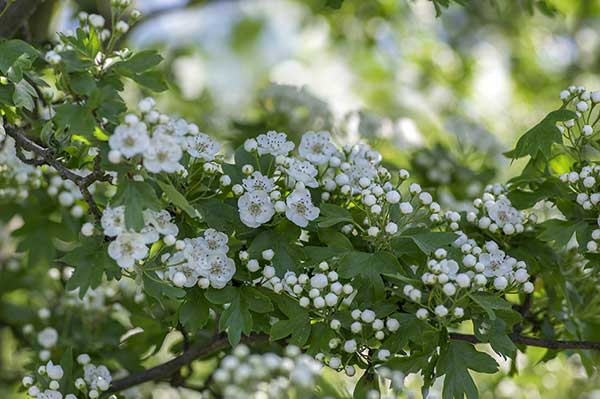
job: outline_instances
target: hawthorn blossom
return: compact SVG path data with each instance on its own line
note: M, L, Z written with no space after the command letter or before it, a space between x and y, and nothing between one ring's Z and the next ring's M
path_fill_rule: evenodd
M183 155L182 150L177 140L171 136L163 134L154 134L154 136L150 139L149 144L143 156L144 168L153 173L159 173L162 171L169 173L173 173L183 168L183 167L179 162Z
M236 271L235 262L224 254L220 253L208 255L201 264L200 269L200 274L205 277L210 281L210 285L214 288L221 289L232 279Z
M286 217L295 224L301 227L306 227L310 221L314 220L320 215L320 209L312 204L310 192L305 188L297 188L286 198Z
M327 163L336 151L335 146L331 142L331 138L329 132L325 131L314 132L310 131L304 134L301 139L301 142L298 149L299 155L311 162L319 165Z
M109 370L103 365L97 366L93 364L89 363L84 366L84 379L85 381L91 389L104 391L108 389L112 381L112 377Z
M269 154L276 157L280 155L287 156L295 147L294 143L287 140L287 136L285 133L281 133L274 131L270 131L265 134L260 135L255 139L258 145L257 150L258 154L261 155Z
M251 175L246 178L242 180L242 185L246 191L251 192L256 191L260 191L271 192L274 188L274 183L272 179L266 176L262 175L262 173L258 171L254 171Z
M318 170L314 166L313 164L307 161L298 160L293 158L289 161L289 165L285 170L288 176L293 180L291 183L292 187L297 182L302 182L306 187L316 188L319 184L316 178L318 174Z
M101 226L103 227L105 236L114 237L120 234L126 230L125 221L125 207L121 206L114 208L107 206L104 210L102 214L101 221Z
M118 151L126 157L130 158L138 154L141 154L145 152L149 145L150 140L147 131L147 126L143 123L139 122L132 125L124 124L117 126L113 134L109 139L110 149Z
M203 133L198 133L194 135L186 137L185 142L185 150L194 158L198 158L206 162L212 161L216 158L216 154L220 151L220 144L213 138Z
M238 208L241 220L246 226L255 228L269 221L275 213L275 209L267 192L262 190L256 190L258 191L247 192L238 199Z
M129 268L133 266L137 260L140 260L146 257L148 253L148 249L146 245L146 241L143 235L135 232L126 232L117 236L116 240L111 242L108 247L108 253L111 258L114 259L121 268Z

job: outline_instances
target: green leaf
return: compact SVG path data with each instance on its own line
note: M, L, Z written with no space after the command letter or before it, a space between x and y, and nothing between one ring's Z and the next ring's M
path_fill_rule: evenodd
M588 225L585 221L573 220L566 220L550 219L540 224L541 232L538 236L540 240L548 242L554 242L557 248L565 248L575 233L579 237L584 237L585 233L588 229Z
M297 242L301 232L300 228L287 221L278 225L275 229L263 231L252 242L249 248L250 255L255 258L260 258L261 252L267 249L272 249L275 254L272 263L280 277L287 271L297 271L300 266L299 260L304 258L304 253L303 249Z
M27 43L21 40L9 40L0 42L0 54L2 55L0 58L0 72L7 75L9 69L21 56L25 54L34 60L39 54L37 50Z
M72 134L77 134L86 136L90 136L95 132L96 122L94 116L89 108L83 105L71 104L63 104L55 107L56 114L54 119L58 131L65 130Z
M450 245L458 238L458 234L447 232L414 232L407 231L400 236L400 238L410 238L419 248L424 254L429 255L437 249Z
M164 182L157 180L158 184L165 194L171 203L187 213L192 219L198 217L197 211L193 208L187 200L174 186L169 183Z
M190 332L194 332L198 331L204 327L208 321L209 315L209 306L205 297L198 290L194 290L186 296L186 300L179 309L179 320L184 327Z
M231 234L242 231L247 231L248 229L240 221L238 211L236 207L227 202L220 201L216 199L207 199L209 200L199 201L196 203L198 210L201 214L203 219L209 227Z
M70 266L74 267L74 271L71 277L67 282L66 289L71 290L79 289L79 295L82 299L89 288L94 289L102 283L102 278L105 271L111 276L120 276L120 269L113 259L110 258L107 251L108 244L102 240L89 238L81 241L81 245L64 255L60 260Z
M496 315L494 311L500 309L504 310L508 310L512 309L512 305L504 299L494 295L490 294L482 294L472 293L468 296L474 301L484 310L485 310L491 320L496 320Z
M325 203L319 205L321 212L318 221L318 227L325 228L333 226L339 223L353 223L353 219L351 213L347 210L343 208L336 205Z
M272 294L271 298L275 303L279 309L287 318L276 322L271 328L270 335L272 340L279 340L290 336L288 342L295 345L303 346L309 338L311 330L310 318L308 312L303 308L294 300L285 296L277 294Z
M144 226L143 211L147 209L158 210L162 207L152 186L144 181L129 180L126 176L119 180L119 188L112 201L112 206L125 205L125 221L128 228L140 231Z
M166 282L158 281L156 276L151 278L146 272L142 277L144 291L149 295L155 299L160 302L163 298L178 299L182 298L186 295L186 291L183 289L175 287L170 284Z
M379 393L380 392L379 385L379 379L372 370L366 370L356 384L355 388L353 392L353 398L357 399L361 399L369 397L369 392L374 390Z
M71 346L64 350L60 360L60 364L63 369L64 374L60 382L60 386L65 390L69 391L73 390L74 386L73 373L73 350Z
M16 107L22 107L30 111L34 109L35 105L34 98L38 98L36 91L26 80L22 80L15 84L13 96L13 102Z
M498 369L498 365L492 357L485 353L477 351L473 345L467 342L459 341L450 341L448 346L442 349L440 355L437 365L436 374L439 377L445 374L444 385L442 395L443 399L463 399L465 395L470 399L476 399L479 397L477 388L469 372L471 370L483 373L495 373Z
M228 286L219 290L213 289L206 292L206 298L212 303L221 305L230 304L221 314L219 321L219 327L220 331L227 331L228 338L232 346L240 342L242 333L248 335L253 331L253 317L251 311L257 313L266 313L273 310L273 306L268 297L257 288L249 287L236 287Z
M144 50L136 53L126 60L115 64L115 68L117 68L120 70L126 70L133 73L141 73L146 71L158 65L163 59L161 55L157 51L153 50Z
M506 155L513 159L521 158L528 155L535 158L539 154L543 155L545 159L550 159L551 155L551 148L554 143L562 143L562 134L556 125L558 122L577 118L576 114L572 111L564 109L560 109L550 113L539 123L524 134L518 141L514 149Z
M390 274L403 271L402 267L395 256L388 252L383 251L375 253L369 253L353 251L346 254L341 260L339 266L339 272L341 277L350 279L359 276L363 277L368 283L365 288L377 299L381 299L385 296L384 283L381 274Z

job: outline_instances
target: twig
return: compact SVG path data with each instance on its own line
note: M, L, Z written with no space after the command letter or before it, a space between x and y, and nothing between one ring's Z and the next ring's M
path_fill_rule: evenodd
M100 220L102 213L97 206L89 190L89 186L97 181L111 181L111 176L103 171L100 167L100 156L95 157L93 170L87 176L81 176L65 166L56 158L51 150L41 146L23 134L19 128L6 124L5 128L6 134L14 139L17 147L17 156L24 162L36 166L47 165L53 167L63 179L70 180L76 184L96 219ZM21 150L29 151L35 154L38 159L27 159L24 155Z
M600 350L600 342L596 341L574 341L552 340L530 337L513 334L509 334L510 339L515 343L530 346L558 350L568 350L572 349L587 350ZM475 335L456 333L450 333L450 338L454 340L459 340L474 343L481 343Z
M167 362L157 366L112 382L110 389L104 393L104 397L141 384L147 382L160 380L170 376L177 372L183 367L198 359L204 358L213 354L230 346L227 336L221 335L216 336L211 342L198 342L190 346L188 350L184 352L179 356ZM242 338L242 342L250 343L267 340L268 336L261 334L256 334Z

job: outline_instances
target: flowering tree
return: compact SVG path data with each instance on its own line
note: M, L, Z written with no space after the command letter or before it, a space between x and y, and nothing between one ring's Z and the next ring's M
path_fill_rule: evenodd
M561 351L579 354L590 371L596 365L599 348L597 304L600 183L597 159L600 93L573 86L559 94L563 104L525 134L505 156L513 160L528 158L521 174L505 184L488 185L469 211L444 210L407 170L388 168L380 153L363 143L340 146L328 131L308 131L295 143L283 132L267 131L245 141L242 147L232 150L187 121L161 113L150 96L129 110L121 95L126 79L154 92L169 89L157 66L162 58L154 51L117 50L120 37L141 17L137 11L126 12L127 1L112 1L112 31L108 31L102 16L81 14L78 30L62 34L53 49L39 50L20 40L0 41L1 220L6 223L1 255L0 323L11 328L20 345L33 351L22 385L29 396L44 399L139 397L136 386L153 381L201 391L210 397L341 397L326 379L328 369L355 379L354 398L396 397L402 393L404 376L413 372L422 375L424 395L437 378L443 378L443 398L479 397L470 372L497 373L497 360L474 345L486 342L499 357L514 359L518 350L531 345L549 349L547 360ZM174 331L177 338L170 361L144 368L143 361L160 350ZM210 366L200 379L192 370L199 361ZM14 292L25 289L28 297L19 301Z

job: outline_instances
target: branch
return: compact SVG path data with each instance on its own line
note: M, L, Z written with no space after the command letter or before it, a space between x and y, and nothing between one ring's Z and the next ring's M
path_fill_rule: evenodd
M600 342L596 341L574 341L550 340L513 334L509 334L510 339L515 343L529 346L538 347L556 350L568 350L572 349L577 350L600 350ZM481 342L475 335L456 333L450 333L450 338L454 340L458 340L470 342L476 344Z
M28 20L38 7L44 0L0 0L0 38L11 38L17 30Z
M190 346L188 350L183 353L179 356L165 363L112 382L110 389L104 393L103 397L113 394L149 381L163 380L177 372L183 367L191 363L195 360L205 358L223 349L230 347L230 343L225 335L219 335L209 342L198 342ZM243 343L252 343L269 339L266 335L260 334L256 334L241 338Z
M195 360L205 358L223 349L231 347L225 335L217 335L210 343L198 342L192 345L181 355L167 362L157 366L112 382L110 389L104 393L104 397L147 382L164 380L176 373L183 367L191 363ZM513 342L524 345L552 349L583 349L600 350L600 342L586 341L571 341L549 340L518 335L509 335ZM465 341L475 344L482 343L476 336L467 334L455 333L450 333L450 339ZM242 338L242 342L246 343L250 343L267 340L268 336L261 334L257 334ZM182 384L181 387L186 387L186 384Z
M46 165L53 167L63 179L70 180L76 184L96 219L100 220L102 213L97 206L89 190L89 186L97 181L111 181L111 176L105 173L100 167L100 156L96 156L94 160L94 167L92 172L85 176L81 176L65 166L59 160L55 158L52 150L42 147L31 139L24 135L20 129L10 125L5 125L6 134L14 139L17 149L17 155L22 162L37 166ZM32 159L28 159L23 155L22 150L26 150L35 154L37 158Z

